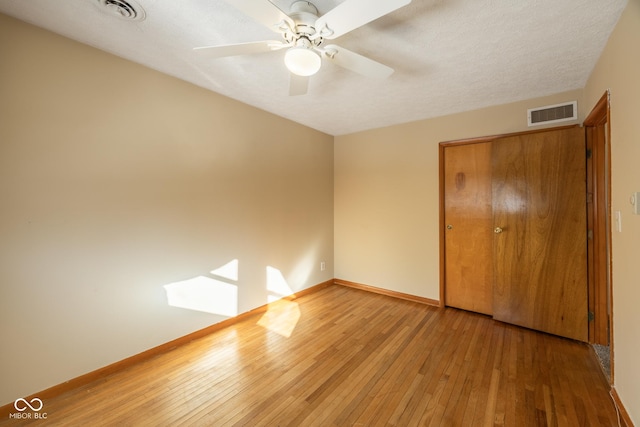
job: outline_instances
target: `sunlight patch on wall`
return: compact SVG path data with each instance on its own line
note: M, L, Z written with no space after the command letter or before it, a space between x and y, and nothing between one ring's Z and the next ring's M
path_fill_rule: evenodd
M290 337L300 318L301 314L298 303L282 298L294 294L280 270L268 266L266 270L267 277L268 305L267 311L260 319L257 324L265 328L285 337Z
M273 267L267 266L266 270L267 278L267 290L269 291L270 297L273 296L277 299L279 299L284 296L287 296L293 294L293 292L279 269Z
M211 271L210 273L217 276L230 280L237 281L238 279L238 263L239 263L238 259L234 259L228 263L218 268Z
M199 276L188 280L164 285L167 295L168 304L171 306L226 316L237 316L238 298L237 286L203 276Z
M231 283L205 276L198 276L188 280L171 283L163 286L167 295L168 305L175 307L204 312L230 317L238 315L238 287ZM211 274L227 280L238 281L238 260L234 259L228 263L210 272Z

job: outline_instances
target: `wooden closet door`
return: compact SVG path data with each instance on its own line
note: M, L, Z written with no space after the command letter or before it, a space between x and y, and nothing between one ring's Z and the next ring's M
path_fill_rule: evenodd
M492 142L493 204L494 234L494 280L493 317L498 320L582 341L587 341L587 294L586 167L584 130L576 127L498 139Z
M444 181L445 253L445 305L486 314L492 314L492 252L493 238L492 229L491 180L491 142L449 146L444 149Z

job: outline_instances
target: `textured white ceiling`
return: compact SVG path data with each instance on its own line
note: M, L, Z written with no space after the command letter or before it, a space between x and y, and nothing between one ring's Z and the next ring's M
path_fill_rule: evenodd
M200 46L278 39L278 35L246 16L222 0L136 0L146 11L146 20L127 21L106 13L97 6L99 0L0 0L0 11L6 14L300 123L332 135L339 135L583 88L628 0L414 0L411 4L349 33L331 42L395 68L395 74L383 81L366 78L327 62L311 80L308 95L289 97L289 74L283 63L284 51L215 59L191 49ZM312 0L321 16L344 0ZM274 4L286 12L293 0L272 0Z

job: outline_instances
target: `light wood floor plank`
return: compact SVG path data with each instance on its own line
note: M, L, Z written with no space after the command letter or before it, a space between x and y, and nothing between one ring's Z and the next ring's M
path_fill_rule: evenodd
M609 387L592 352L585 344L497 322L488 317L451 308L441 309L360 290L334 285L291 301L284 300L270 306L269 312L252 315L224 329L45 402L48 425L138 426L142 425L201 426L500 426L532 426L617 425L616 413L609 395ZM0 425L11 424L4 419Z

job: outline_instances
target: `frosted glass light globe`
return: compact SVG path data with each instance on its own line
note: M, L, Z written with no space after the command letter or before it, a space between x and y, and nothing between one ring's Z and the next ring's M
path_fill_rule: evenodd
M291 73L301 76L310 76L318 72L321 66L321 58L319 54L313 50L302 46L289 48L285 54L285 58L284 59L286 67L290 70Z

